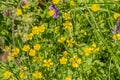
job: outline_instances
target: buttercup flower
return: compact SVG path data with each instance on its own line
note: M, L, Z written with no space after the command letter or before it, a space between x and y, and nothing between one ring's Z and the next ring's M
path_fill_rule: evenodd
M54 4L57 4L61 1L59 0L52 0L53 5Z
M67 63L67 59L65 57L61 57L63 58L60 58L59 62L60 60L60 64L66 64Z
M9 78L11 74L11 72L9 71L5 71L3 74L5 78Z
M53 65L53 63L51 59L47 59L49 60L44 60L44 66L48 67L48 68Z
M113 16L116 20L120 15L120 13L114 13Z
M95 12L99 10L99 6L97 4L93 4L91 8L91 10Z
M39 79L43 77L42 74L42 72L36 71L32 74L34 78Z
M17 16L22 15L22 10L21 9L17 9L16 11L16 15L19 15Z
M33 46L35 51L36 49L37 51L40 50L40 46L41 48L40 44L36 44Z
M54 13L53 18L58 18L59 16L59 12L55 5L53 4L52 3L49 7L50 10L54 10Z
M22 49L22 50L26 52L29 51L30 47L29 45L24 45Z
M36 51L34 49L30 49L29 56L34 57L36 55Z
M71 77L67 77L63 80L72 80Z

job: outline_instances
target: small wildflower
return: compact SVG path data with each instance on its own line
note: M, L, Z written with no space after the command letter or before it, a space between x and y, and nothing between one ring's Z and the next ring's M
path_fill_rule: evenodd
M24 45L22 49L22 50L26 52L30 50L30 46L28 45Z
M72 19L71 18L70 15L70 11L69 11L67 12L66 12L62 15L63 19L68 20Z
M55 33L57 34L59 31L59 27L55 27L54 32Z
M5 46L4 49L4 51L9 51L10 50L10 46Z
M43 76L42 77L42 72L36 71L32 74L33 76L33 77L37 79L41 79Z
M60 37L58 40L59 43L64 43L66 39L65 37Z
M72 80L72 78L71 77L67 77L63 80Z
M49 10L48 14L51 16L55 15L54 14L54 10Z
M74 6L75 4L76 3L72 0L70 2L70 6Z
M40 46L41 48L40 44L35 44L34 46L34 50L38 50L36 51L40 50Z
M41 33L43 33L45 31L45 27L46 26L42 25L38 27L38 31Z
M5 78L9 78L11 74L11 72L9 71L5 71L3 74Z
M23 9L27 9L28 8L28 4L26 4L22 6Z
M85 35L87 35L87 32L86 31L82 29L83 30L79 31Z
M68 47L73 47L73 43L76 42L72 39L66 41L68 45Z
M65 50L63 53L64 56L67 56L68 54L67 50L66 52Z
M115 2L119 2L119 0L114 0Z
M16 80L13 78L9 78L9 80Z
M36 27L35 25L32 29L32 33L35 34L37 34L38 36L39 32L37 25Z
M20 72L19 75L20 78L23 79L27 78L27 77L24 72Z
M120 13L114 13L113 16L116 20L120 15Z
M81 64L81 59L76 55L77 56L72 56L74 57L70 58L70 62L72 63L72 67L77 68L79 67L79 64Z
M61 1L59 0L52 0L53 5L54 4L57 4Z
M55 5L53 4L52 3L49 7L50 10L54 10L54 13L53 18L57 19L59 16L59 12Z
M34 33L28 33L30 34L26 35L26 39L28 40L32 40L33 34Z
M85 56L89 56L92 50L92 48L87 47L86 46L83 50L85 54Z
M10 61L14 60L14 58L11 53L10 53L7 58L8 61Z
M114 34L113 36L113 40L120 40L120 34Z
M66 64L67 63L67 59L64 57L63 57L59 59L61 65L62 64Z
M49 67L53 65L53 63L51 59L47 59L49 60L44 60L44 66L49 68Z
M16 11L16 15L19 15L17 16L22 15L22 10L21 9L17 9Z
M19 48L15 47L16 48L13 48L11 53L12 53L13 56L16 56L19 52L20 51Z
M93 4L91 8L91 10L95 12L99 10L99 6L97 4Z
M34 49L30 49L29 56L34 57L36 55L36 51Z
M66 29L70 29L72 25L72 23L68 21L64 22L66 23L63 23L64 28Z

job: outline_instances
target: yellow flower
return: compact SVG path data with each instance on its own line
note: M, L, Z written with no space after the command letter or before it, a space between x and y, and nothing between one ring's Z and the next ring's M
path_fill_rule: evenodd
M72 67L77 68L79 67L79 64L81 64L81 59L76 55L77 56L73 56L73 58L70 58L70 62L72 63Z
M114 34L113 36L113 40L120 40L120 34Z
M72 25L72 23L68 21L64 22L66 23L63 23L64 28L66 29L70 29Z
M18 55L18 54L20 50L18 49L20 48L14 47L16 48L13 48L11 53L13 57L14 56Z
M44 62L43 66L48 67L48 68L53 65L53 63L51 59L47 59L49 60L44 60Z
M3 73L4 77L5 78L9 78L11 74L11 72L10 71L6 71Z
M45 27L46 26L42 25L38 27L39 32L41 33L45 31Z
M39 79L43 77L42 74L42 72L36 71L32 74L34 78Z
M34 49L30 49L29 56L34 57L36 55L36 51Z
M19 75L20 78L23 79L27 78L27 77L24 72L20 72Z
M51 16L55 15L54 14L54 10L49 10L48 14Z
M32 33L35 34L37 34L38 36L39 32L37 25L36 27L35 25L32 29Z
M34 63L38 63L39 64L43 59L43 57L34 57L32 62Z
M10 49L10 47L9 46L5 46L4 49L4 51L9 51Z
M99 10L99 6L97 4L93 4L91 8L91 10L95 12Z
M92 48L87 47L86 46L83 50L85 54L85 56L89 56L92 50Z
M22 6L23 9L27 9L28 8L28 4L24 4L26 5Z
M22 10L21 9L17 9L16 11L16 15L19 15L17 16L22 15Z
M74 6L75 4L73 0L70 1L70 6Z
M57 40L59 43L64 43L66 39L65 37L62 37Z
M113 15L116 20L120 15L120 13L114 13Z
M69 11L67 12L66 12L62 15L63 19L68 20L72 19L71 18L70 15L70 11Z
M29 51L30 47L29 45L24 45L22 49L22 50L26 52Z
M64 56L67 56L68 54L67 50L66 52L65 50L63 53Z
M58 33L59 31L59 27L55 27L54 32L54 33Z
M115 2L119 2L119 0L114 0Z
M72 39L68 40L67 41L68 47L73 47L73 43L76 42Z
M35 44L34 46L34 50L38 50L36 51L40 50L40 46L41 48L40 44Z
M53 5L54 4L57 4L61 1L59 0L52 0Z
M9 78L9 80L16 80L13 78Z
M12 61L14 58L11 53L10 53L7 58L8 61Z
M67 63L67 59L65 57L61 57L63 58L60 58L59 62L60 60L60 64L66 64Z
M87 35L87 32L84 30L79 31L85 35Z
M67 77L63 80L72 80L72 78L71 77Z
M33 34L34 33L28 33L30 34L26 35L26 39L28 40L32 40Z
M94 43L93 42L92 47L96 48L96 43Z

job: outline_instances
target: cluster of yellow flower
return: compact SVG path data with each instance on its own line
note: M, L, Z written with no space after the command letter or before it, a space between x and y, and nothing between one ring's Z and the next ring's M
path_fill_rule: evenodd
M85 56L89 56L92 52L96 52L99 51L99 48L95 46L97 45L94 43L93 42L92 47L85 47L83 50L85 54Z

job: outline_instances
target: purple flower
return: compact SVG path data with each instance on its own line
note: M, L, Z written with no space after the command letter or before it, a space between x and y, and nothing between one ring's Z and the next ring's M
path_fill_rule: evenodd
M7 11L6 10L3 14L4 17L8 17L9 16L9 12Z
M20 6L24 6L27 2L27 0L21 0L20 5Z
M113 31L113 35L115 33L120 33L120 16L119 16L116 22L116 26L115 24Z
M54 13L53 18L58 18L59 16L59 12L55 5L53 4L52 3L49 7L50 10L54 10Z

